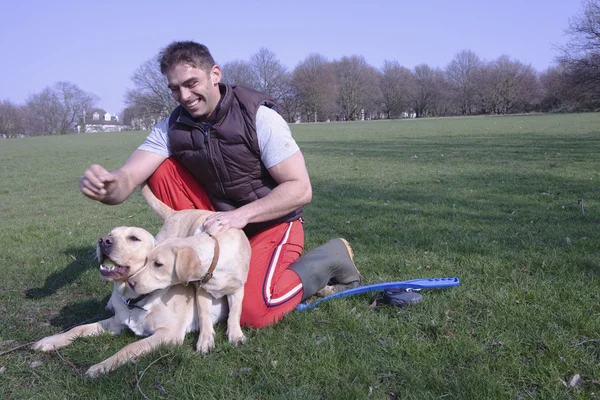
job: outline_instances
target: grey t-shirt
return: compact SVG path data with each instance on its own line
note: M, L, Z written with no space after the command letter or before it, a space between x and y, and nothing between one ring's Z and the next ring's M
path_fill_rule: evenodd
M292 136L291 131L286 121L275 111L265 106L260 106L257 112L256 119L257 135L259 144L261 159L266 168L270 168L280 163L299 151L299 148ZM171 154L171 149L167 132L168 130L168 118L155 126L151 131L145 140L138 148L138 150L147 151L168 158Z

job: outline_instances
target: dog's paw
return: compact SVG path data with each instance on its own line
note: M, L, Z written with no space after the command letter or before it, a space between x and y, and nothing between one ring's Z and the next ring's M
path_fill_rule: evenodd
M232 332L228 332L228 341L235 346L242 345L246 340L246 338L241 329L237 330L232 330Z
M236 347L245 343L246 339L246 338L242 333L242 335L237 337L233 337L229 338L229 342L236 346Z
M64 339L64 337L60 335L52 335L54 336L49 336L40 340L32 345L32 348L37 351L42 351L46 352L55 350L55 349L63 347L71 343L70 341Z
M205 354L209 353L212 348L214 348L215 344L214 336L214 332L210 333L204 334L201 334L197 343L196 350L201 353Z
M109 368L105 365L103 363L99 363L99 364L94 365L87 370L85 374L86 378L96 378L109 372Z

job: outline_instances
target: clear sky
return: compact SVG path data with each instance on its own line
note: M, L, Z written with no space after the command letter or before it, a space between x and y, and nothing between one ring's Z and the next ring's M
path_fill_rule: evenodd
M76 0L4 0L0 9L0 99L23 104L29 96L59 81L69 81L100 97L99 106L112 113L122 111L124 90L132 87L131 76L136 68L173 40L194 40L207 45L219 65L232 60L246 60L262 46L271 49L286 67L292 69L311 53L319 53L332 61L344 56L361 55L374 67L381 68L385 60L396 60L409 69L421 63L444 68L460 50L469 49L488 62L504 54L542 71L551 65L558 54L557 47L566 43L568 38L564 33L570 18L582 11L582 0L431 0L427 1L385 0L301 0L227 0L214 2L193 0L108 0L98 1Z

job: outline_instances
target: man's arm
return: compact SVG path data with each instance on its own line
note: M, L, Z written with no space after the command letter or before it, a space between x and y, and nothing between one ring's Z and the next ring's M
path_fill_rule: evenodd
M235 228L241 229L250 223L269 221L286 215L310 202L312 198L312 189L304 158L300 150L290 157L278 164L268 169L271 176L278 182L278 186L273 189L267 196L229 212L219 212L210 216L206 221L204 225L210 233L216 233L222 229Z
M133 191L142 183L150 177L166 158L163 156L146 151L136 149L122 167L114 171L109 172L101 166L95 164L86 170L80 180L79 187L83 194L91 199L99 201L105 204L119 204L126 200Z

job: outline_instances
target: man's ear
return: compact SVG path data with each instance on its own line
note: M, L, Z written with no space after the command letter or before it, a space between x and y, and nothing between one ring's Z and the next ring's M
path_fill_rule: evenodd
M192 280L193 280L194 272L200 269L200 260L198 256L192 247L183 247L181 248L175 248L174 250L176 255L175 266L175 274L178 281L186 285Z
M210 72L212 80L212 82L214 85L218 84L221 80L222 76L222 72L221 68L217 65L215 65L211 68Z

